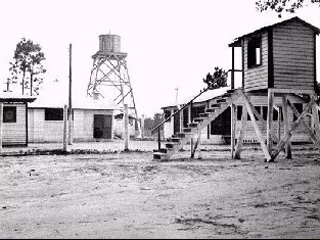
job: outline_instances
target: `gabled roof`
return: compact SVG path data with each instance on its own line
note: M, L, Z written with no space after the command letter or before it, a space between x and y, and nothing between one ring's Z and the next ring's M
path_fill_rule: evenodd
M242 39L251 35L259 34L259 33L267 31L272 28L285 24L289 22L297 21L310 28L318 35L320 34L320 29L314 26L298 17L294 17L281 22L280 22L267 26L261 28L252 32L239 37L234 40L235 41L231 43L230 42L229 47L240 47L241 45L241 41Z

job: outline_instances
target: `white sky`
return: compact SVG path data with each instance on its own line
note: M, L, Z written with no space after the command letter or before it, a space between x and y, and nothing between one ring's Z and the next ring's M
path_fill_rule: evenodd
M175 88L179 86L179 98L183 99L195 95L205 86L201 80L208 72L212 72L215 66L222 67L227 70L231 67L231 51L227 46L235 38L269 24L288 18L297 16L320 28L320 8L311 7L300 10L294 15L284 14L282 19L278 19L277 15L272 12L260 13L255 10L255 0L87 0L27 0L0 0L0 80L4 82L9 75L9 63L12 59L15 47L22 37L28 38L41 45L46 56L45 66L47 70L42 96L46 97L50 95L61 98L66 98L67 94L68 74L68 44L73 43L73 71L74 93L76 97L85 96L93 61L91 56L98 51L99 43L98 35L110 33L122 36L122 51L128 53L127 62L132 86L139 115L143 114L152 117L155 112L160 112L162 106L175 101L176 93ZM317 58L319 59L319 40L318 38ZM53 83L54 79L59 79L60 83ZM240 69L240 58L237 65ZM0 88L5 88L3 83Z

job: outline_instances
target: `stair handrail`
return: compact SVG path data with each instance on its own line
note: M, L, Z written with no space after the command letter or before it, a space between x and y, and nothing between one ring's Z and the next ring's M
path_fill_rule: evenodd
M194 98L187 103L185 105L184 103L182 107L178 108L178 110L172 114L167 118L165 119L154 128L151 132L152 135L155 131L156 131L163 125L173 117L179 113L183 110L188 106L193 103L193 101L203 94L203 93L209 91L207 90L211 90L210 87L209 85L208 87L202 90L200 90L200 93L194 97L192 97ZM227 76L229 72L234 71L234 72L241 71L243 70L241 70L230 69L226 72L225 72L223 76L220 77L224 77Z

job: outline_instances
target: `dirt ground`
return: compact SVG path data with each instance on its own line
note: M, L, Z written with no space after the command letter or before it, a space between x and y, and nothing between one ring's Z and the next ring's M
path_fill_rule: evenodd
M187 159L188 153L183 151L174 159L168 162L152 162L152 151L87 155L2 157L0 164L0 238L6 238L320 238L320 161L318 152L309 148L294 149L294 160L286 160L281 156L276 163L265 163L260 149L245 150L242 160L231 160L229 151L214 151L204 148L202 152L202 159Z

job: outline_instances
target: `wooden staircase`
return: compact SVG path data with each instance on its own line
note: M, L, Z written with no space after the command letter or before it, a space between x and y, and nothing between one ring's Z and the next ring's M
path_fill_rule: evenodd
M154 150L153 156L154 160L160 160L164 161L168 160L188 143L193 138L199 134L201 130L205 128L231 105L240 95L235 93L234 90L230 90L225 94L221 96L216 98L214 102L209 106L211 107L206 108L204 113L200 113L198 117L193 119L192 123L189 123L187 128L184 128L182 132L176 134L165 143L165 147L160 149Z

